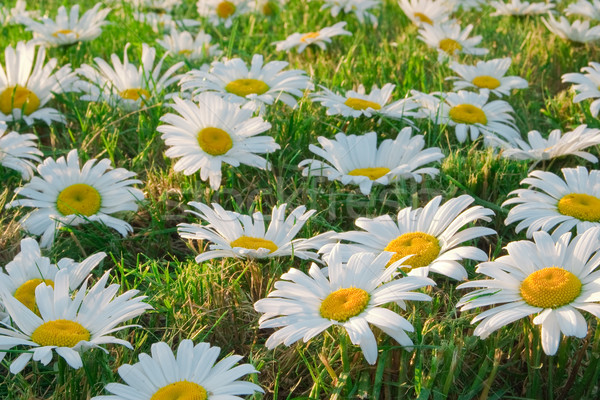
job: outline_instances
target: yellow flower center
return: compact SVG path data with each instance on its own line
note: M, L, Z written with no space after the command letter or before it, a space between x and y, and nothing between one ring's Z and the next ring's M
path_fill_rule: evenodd
M232 2L228 1L223 1L218 4L216 8L216 12L219 17L223 19L227 19L228 18L234 14L236 10L236 7Z
M27 281L17 288L13 296L28 308L35 313L39 315L39 311L36 303L35 294L35 290L37 286L43 283L50 286L54 287L54 282L51 280L44 280L37 278L39 279L32 279Z
M573 217L583 221L596 222L600 222L600 199L591 195L578 193L572 193L567 195L566 195L560 199L557 206L558 210L561 214Z
M460 104L450 109L449 114L450 118L455 122L459 124L474 124L479 123L484 125L487 124L487 119L486 115L481 108L479 108L470 104Z
M419 12L415 12L414 15L415 18L418 18L421 22L429 24L429 25L433 25L433 21L427 16L424 14Z
M273 2L269 1L270 2L265 3L262 8L262 11L264 15L269 16L274 15L278 8Z
M319 312L322 317L340 322L345 322L351 318L360 314L364 311L368 304L371 296L363 289L353 287L340 289L329 294L322 302Z
M71 30L67 29L60 29L62 30L58 30L51 35L57 38L62 34L63 35L67 35L72 33L76 34L75 35L77 39L79 36L78 34Z
M264 82L260 80L247 78L249 79L238 79L230 82L225 86L225 90L230 93L232 93L241 97L246 97L247 95L254 94L261 95L269 90L269 86Z
M431 235L421 232L412 232L401 235L393 240L383 250L395 253L390 260L388 266L402 258L412 254L413 256L406 260L404 263L412 268L402 268L409 270L415 268L424 267L428 265L436 259L440 253L441 247L437 238Z
M245 236L242 236L230 243L231 247L240 247L248 249L257 250L260 248L264 248L270 250L270 254L271 253L277 250L278 246L273 242L269 240L262 238L257 238Z
M10 114L13 109L24 109L24 114L29 115L38 109L40 105L40 101L35 93L24 87L17 85L16 86L8 87L0 94L0 111L5 114Z
M192 50L187 49L183 49L179 51L178 54L182 55L187 56L191 55L192 51Z
M460 51L462 49L462 45L454 39L446 38L442 39L439 43L439 48L441 49L448 54L453 55L456 51Z
M151 400L205 400L208 398L206 390L201 386L195 383L183 380L183 381L175 382L161 388L149 399Z
M521 284L520 291L523 300L531 306L545 308L557 308L571 303L581 294L582 284L578 277L572 273L562 268L556 267L548 267L531 273Z
M355 176L365 176L372 180L376 180L380 178L390 172L390 169L385 167L375 167L371 168L359 168L348 172L348 175Z
M320 34L320 32L311 32L304 34L300 39L300 41L306 43L308 40L317 38Z
M97 189L89 185L81 183L74 184L62 190L58 196L56 205L57 209L62 215L66 216L74 214L89 216L96 214L99 210L101 205L101 197Z
M500 86L500 81L494 77L490 76L482 75L484 76L478 76L473 79L472 83L476 86L480 88L490 89L494 89Z
M134 88L132 89L128 89L124 90L119 93L119 96L123 98L123 99L132 100L136 101L142 97L146 99L150 98L151 96L148 90L139 88Z
M225 131L219 128L212 127L208 127L203 129L198 133L197 138L200 147L204 152L213 156L217 156L225 154L233 147L233 142L229 134Z
M381 105L377 103L362 99L358 98L350 97L343 103L347 106L356 110L363 110L369 108L371 108L375 110L379 110L381 109Z
M90 337L90 332L77 322L63 319L56 320L50 321L41 325L32 333L31 338L32 341L42 346L73 347L82 340L89 341Z

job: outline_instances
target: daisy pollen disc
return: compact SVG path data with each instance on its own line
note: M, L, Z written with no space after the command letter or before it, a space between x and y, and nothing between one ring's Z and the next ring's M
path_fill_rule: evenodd
M594 196L582 193L572 193L564 196L560 199L557 205L557 208L560 214L573 217L583 221L596 222L600 222L600 199Z
M390 172L390 168L384 167L373 167L369 168L360 168L354 169L348 172L348 175L353 176L363 176L367 177L371 180L374 181L382 177Z
M42 346L73 347L81 341L89 341L91 336L89 331L77 322L64 319L58 319L46 322L37 327L31 335L31 340L36 343Z
M368 305L370 298L369 293L362 289L354 287L339 289L329 294L322 302L319 310L321 317L340 322L345 322L351 318L356 316L362 313Z
M119 96L124 99L129 100L137 101L141 98L147 99L151 97L151 95L149 91L145 89L140 88L136 88L134 89L126 89L122 91L119 92Z
M81 183L77 183L67 187L61 191L57 198L57 209L62 215L66 216L74 214L79 214L89 216L96 214L100 209L102 202L101 196L97 189L87 184Z
M470 104L461 104L451 108L449 111L449 115L452 120L457 123L462 124L474 124L479 123L484 125L488 122L486 115L483 110L478 107L474 106Z
M494 89L498 88L501 84L501 83L497 78L490 76L484 75L482 76L478 76L473 79L472 83L476 86L480 88L487 89Z
M43 283L49 286L54 287L54 282L49 279L45 279L35 278L27 281L17 288L13 296L28 308L38 315L39 313L35 299L35 290L37 286Z
M356 110L364 110L368 108L371 108L375 110L379 110L381 109L381 105L377 103L370 101L358 98L352 97L350 97L343 103L347 106L352 108Z
M409 255L414 255L406 260L405 264L411 267L409 269L424 267L430 264L439 256L441 249L439 241L435 236L422 232L410 232L401 235L392 241L385 247L384 251L395 252L394 256L391 258L390 263L391 264ZM402 268L406 271L406 266Z
M257 250L262 248L270 250L270 254L278 249L278 247L273 241L266 239L262 238L258 238L246 236L241 236L230 243L231 247L239 247L252 250Z
M451 55L455 53L456 51L460 51L462 49L462 45L457 41L453 39L449 38L443 38L439 43L439 48L443 50L446 53Z
M19 85L15 85L7 88L0 94L0 111L5 114L9 114L14 109L23 109L24 115L29 115L38 109L40 105L40 101L38 97L35 93L28 89Z
M202 386L195 383L183 380L183 381L175 382L161 388L149 399L152 400L169 400L173 399L190 400L204 400L208 399L206 390Z
M201 130L198 134L198 143L203 151L213 156L218 156L226 154L233 146L233 142L229 134L225 130L214 127L208 127Z
M265 93L270 89L268 85L263 81L256 79L248 78L246 79L238 79L230 82L225 86L225 90L230 93L234 94L241 97L245 97L249 95L254 94L261 95Z
M226 0L219 3L216 8L216 12L219 17L223 19L227 19L228 18L234 14L236 10L236 5L231 2Z
M526 303L534 307L549 308L555 309L571 303L580 295L582 288L582 282L576 275L562 268L556 267L548 267L536 271L527 276L523 281L520 287L520 293Z

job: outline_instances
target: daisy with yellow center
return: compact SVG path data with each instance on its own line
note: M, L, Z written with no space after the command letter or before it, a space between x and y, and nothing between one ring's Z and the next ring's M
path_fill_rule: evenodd
M369 23L373 25L373 27L377 27L378 21L376 16L369 12L372 9L381 5L381 0L325 0L325 3L322 5L320 11L330 9L331 16L336 18L342 10L346 14L353 13L360 23Z
M463 311L484 307L486 311L481 312L473 319L472 323L480 322L473 333L483 339L498 329L516 320L536 314L533 323L541 326L541 341L544 352L549 355L555 355L560 343L561 333L566 336L585 337L588 331L588 327L584 317L579 310L584 310L600 318L600 277L595 273L600 263L600 228L592 228L570 240L571 234L567 233L555 239L545 232L537 232L533 234L534 241L517 241L508 244L506 248L508 255L503 256L492 262L483 263L478 266L477 272L492 278L467 282L457 287L466 288L483 287L464 296L457 305Z
M295 238L308 220L316 211L312 210L306 211L306 207L300 206L295 209L285 216L286 204L273 208L269 225L265 228L265 218L261 212L255 212L251 216L225 210L214 202L211 207L195 201L188 204L199 211L188 211L203 220L207 225L181 223L177 226L181 238L196 240L207 240L212 243L208 250L198 255L195 260L199 263L216 258L230 257L246 259L268 258L272 257L293 256L303 259L319 260L315 251L324 245L331 242L334 232L327 232L308 239Z
M444 0L398 0L398 4L404 13L415 25L420 26L427 24L430 25L438 24L448 20L453 10L451 2Z
M241 15L250 11L246 0L198 0L196 4L198 13L202 17L208 18L209 21L212 25L217 26L223 24L225 28L229 28L232 26L234 19Z
M429 24L422 24L419 33L419 38L427 44L430 48L434 48L438 50L438 61L443 61L449 58L452 58L459 54L466 54L478 56L487 54L489 50L475 47L482 41L482 36L475 36L469 39L469 35L473 29L473 25L468 25L465 29L461 29L460 25L454 22L447 22L447 23L431 25Z
M297 53L301 53L310 45L316 45L322 50L326 50L327 43L331 43L333 37L341 35L352 36L351 32L345 30L346 22L339 22L332 26L323 28L316 32L298 33L294 33L286 38L285 40L273 42L272 45L275 45L277 51L289 51L294 48L296 48Z
M393 253L390 263L403 259L403 271L411 276L428 276L430 271L458 280L467 279L467 272L460 263L463 259L482 261L488 260L486 253L474 246L460 246L465 242L496 233L493 229L482 227L465 227L477 221L489 222L494 214L491 210L478 206L468 207L475 201L471 196L463 195L449 200L440 206L443 197L437 196L424 207L416 209L407 208L400 210L395 220L387 214L374 218L358 218L354 224L364 231L351 231L338 234L336 238L351 243L341 245L340 250L344 261L357 252L367 252L377 255L387 251ZM333 246L329 245L323 247L320 251L326 259Z
M471 89L472 88L481 92L488 91L499 97L511 95L510 94L513 89L520 89L529 87L527 81L522 78L515 76L504 76L511 65L511 58L504 58L487 61L478 61L475 66L460 64L456 62L451 62L449 67L460 76L446 78L455 80L453 90Z
M105 350L100 345L109 343L123 345L133 350L129 342L109 335L126 327L117 327L122 323L138 316L152 306L142 302L145 296L134 297L139 291L132 290L115 297L118 285L106 286L109 276L109 271L88 291L87 279L72 298L70 291L70 273L66 270L61 270L55 274L54 285L40 284L35 288L35 302L39 311L39 315L4 290L0 292L5 307L9 315L12 325L11 329L0 328L0 360L7 356L5 351L17 347L27 350L14 359L10 366L10 372L14 374L19 373L32 358L46 365L52 360L54 351L60 356L73 368L78 369L83 365L80 353L91 348L98 348Z
M207 34L203 31L200 31L194 38L190 32L186 31L179 32L174 28L168 35L164 35L164 39L156 41L158 44L175 56L182 56L189 60L211 59L219 56L223 53L218 44L211 44L211 35Z
M551 13L548 13L547 19L542 17L542 21L551 32L563 39L575 42L582 43L594 42L595 41L600 40L600 26L594 26L590 27L590 21L586 20L585 21L577 20L572 23L564 16L560 16L559 20L555 19Z
M36 168L40 176L36 176L28 183L14 192L24 197L10 202L7 207L21 206L35 208L18 222L28 233L41 236L40 243L42 247L51 247L58 230L64 226L73 226L93 222L100 222L126 236L133 229L128 223L110 215L122 211L137 211L139 202L144 199L144 194L131 185L142 182L131 178L136 175L122 168L111 169L110 160L104 159L96 163L95 159L87 161L81 169L77 150L71 150L66 157L61 157L56 161L49 157Z
M508 194L516 196L504 201L503 206L518 204L510 210L505 222L506 225L520 221L515 229L517 233L525 228L527 237L531 238L534 232L539 230L547 232L553 230L552 237L556 239L576 227L579 234L592 227L600 227L600 171L596 170L588 171L584 166L575 168L562 168L563 179L551 172L539 171L534 171L520 183L530 185L528 189L518 189Z
M394 140L386 139L378 147L376 132L369 132L361 136L338 133L333 140L323 137L317 137L321 147L310 145L308 149L328 162L312 159L303 160L299 165L303 169L302 176L326 176L330 181L338 180L344 185L351 184L358 185L362 193L366 195L370 194L373 184L387 185L402 179L413 179L418 182L422 181L421 173L433 177L439 172L437 168L423 166L430 163L439 161L444 157L439 148L432 148L424 149L425 143L422 135L412 136L412 130L409 126L401 130Z
M424 277L406 277L389 282L406 257L399 260L393 264L393 268L386 268L390 261L391 253L382 253L377 256L369 253L359 253L352 256L347 263L342 262L339 246L334 246L327 261L328 271L325 272L313 263L308 274L292 268L274 285L275 289L267 298L259 300L254 306L255 310L263 314L259 321L261 329L283 328L273 333L266 341L267 348L272 349L281 343L288 346L301 339L305 342L332 326L337 325L345 329L352 343L360 346L367 362L372 365L376 362L378 350L376 339L368 325L370 322L403 346L411 346L413 343L406 333L415 330L406 319L382 305L396 301L404 307L406 300L429 301L430 297L424 294L411 291L430 285L436 285L431 279Z

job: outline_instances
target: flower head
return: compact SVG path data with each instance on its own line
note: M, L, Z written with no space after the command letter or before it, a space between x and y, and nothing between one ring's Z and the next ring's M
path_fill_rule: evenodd
M498 1L491 1L489 5L497 9L489 15L493 16L512 15L517 16L541 14L551 11L555 6L555 4L543 2L532 2L517 0L509 0L508 2Z
M302 53L308 46L313 44L324 50L326 49L326 43L330 43L332 42L331 38L336 36L343 35L351 36L352 33L344 29L346 22L339 22L332 26L323 28L316 32L300 33L294 33L286 38L285 40L271 43L276 46L276 51L288 51L294 48L296 48L297 53Z
M351 13L355 14L356 18L363 24L366 20L375 26L377 25L377 18L373 14L369 12L372 8L379 6L381 4L381 0L325 0L325 3L322 5L321 10L331 9L330 10L332 17L337 17L342 10L345 14Z
M586 43L592 41L600 40L600 26L595 26L590 29L590 22L586 20L587 21L576 20L571 24L564 16L560 16L560 20L556 20L553 15L549 13L548 16L548 20L542 17L542 21L551 32L563 39L581 43Z
M481 42L482 36L476 36L469 39L469 35L473 28L473 25L469 25L464 29L461 30L461 26L454 22L448 22L448 23L432 25L424 23L419 31L419 38L423 41L430 47L438 50L438 61L442 61L448 58L452 58L458 54L483 55L488 53L488 49L479 48L475 47Z
M581 69L584 74L576 73L567 73L562 76L562 83L574 83L572 89L577 93L573 100L575 104L587 99L595 99L590 105L590 111L592 116L596 117L600 110L600 63L590 62L588 66Z
M31 133L25 134L20 134L13 131L8 133L5 127L0 124L0 165L20 172L23 179L28 180L32 177L35 167L33 163L41 161L40 157L44 154L36 147L37 136Z
M235 18L249 11L249 8L245 0L198 0L196 4L198 13L201 17L206 17L212 25L216 26L223 24L225 28L230 28L232 25Z
M157 40L158 44L171 53L176 56L182 56L190 60L196 60L217 57L223 53L218 44L211 44L211 35L207 34L203 31L201 31L194 37L187 31L178 32L175 28L161 40Z
M590 0L590 2L583 0L577 0L579 1L569 4L565 11L566 15L570 16L575 15L581 16L585 18L589 18L600 22L600 0Z
M447 0L398 0L398 4L407 17L417 26L430 25L434 25L439 24L448 20L453 7Z
M451 77L446 79L455 79L453 91L473 88L481 92L488 91L499 97L505 96L509 95L512 89L520 89L527 88L528 84L526 80L520 77L514 76L504 76L511 64L511 58L503 58L486 61L478 61L475 66L465 65L455 62L451 62L449 67L460 76L458 77Z

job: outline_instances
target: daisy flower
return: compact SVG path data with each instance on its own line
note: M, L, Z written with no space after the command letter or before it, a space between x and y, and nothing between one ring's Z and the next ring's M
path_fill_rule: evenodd
M479 313L471 323L481 322L475 329L474 334L484 339L496 330L517 320L535 314L534 325L541 325L541 341L544 352L548 355L555 355L560 343L561 333L566 336L585 337L588 330L586 320L579 310L586 311L600 319L600 278L596 270L600 262L600 230L594 227L570 241L571 234L567 233L554 239L544 232L536 232L533 236L534 241L518 241L509 243L506 248L509 255L500 257L496 261L483 263L478 266L477 271L493 279L476 280L458 285L459 289L478 287L484 287L462 297L457 306L463 311L496 305Z
M455 11L461 8L466 11L471 10L479 10L484 3L485 5L485 0L448 0L447 2L453 5L453 8Z
M223 24L225 28L229 28L233 25L233 20L239 16L250 10L246 1L247 0L198 0L196 4L198 14L202 17L206 17L212 25L216 26Z
M338 234L335 238L353 242L341 245L342 259L348 259L353 253L368 252L377 255L387 252L395 253L389 263L404 259L402 268L410 276L426 276L431 272L441 274L457 280L466 280L467 272L459 262L465 259L485 261L489 258L486 253L474 246L459 246L461 243L496 233L493 229L482 227L462 228L478 220L489 222L494 214L491 210L478 206L467 208L474 200L471 196L463 195L449 200L440 206L443 197L437 196L424 207L413 210L409 207L399 211L395 222L388 214L373 218L358 218L354 224L365 231L351 231ZM325 246L320 252L327 254L332 246Z
M91 272L104 258L106 254L101 252L88 257L80 263L68 258L62 258L55 264L51 264L48 258L42 256L38 243L32 238L21 239L21 252L16 255L13 260L5 266L6 274L0 271L0 287L23 304L29 309L39 315L39 311L35 301L35 293L37 286L43 283L47 285L54 286L57 274L61 270L67 271L69 276L69 291L76 291Z
M159 13L171 13L174 8L182 4L182 0L130 0L129 2L136 8L140 9L144 9Z
M223 62L217 61L213 62L210 71L191 70L181 80L182 90L193 90L194 95L206 91L216 93L228 101L241 104L253 111L259 109L264 112L262 105L271 105L276 101L280 101L292 108L296 106L297 102L294 96L299 97L303 96L305 90L314 88L303 70L292 70L282 71L289 63L282 61L273 61L263 65L263 55L255 54L252 59L250 69L241 58L234 58Z
M32 125L36 120L42 120L48 125L55 121L65 123L65 117L54 108L44 107L55 95L75 90L73 85L77 79L75 74L68 64L55 71L57 61L54 57L44 64L46 53L45 48L41 47L36 51L36 45L30 42L18 42L15 49L11 46L5 47L5 68L0 63L0 121L16 121L23 119L28 125Z
M27 351L20 354L10 365L10 372L16 374L23 370L32 358L46 366L52 359L54 351L73 368L77 369L83 366L80 353L92 348L97 348L107 351L99 345L110 343L122 345L133 350L131 343L108 334L130 327L117 325L140 315L152 306L142 302L145 296L136 296L138 290L130 290L119 296L114 297L119 288L116 284L106 287L109 271L88 291L86 280L74 297L71 298L69 272L61 269L56 275L54 287L44 284L38 285L35 290L35 300L40 314L39 316L18 300L6 293L2 293L3 303L13 323L12 327L0 328L0 349L9 350L17 346L24 347ZM0 359L4 358L6 352L0 351Z
M79 5L77 4L72 7L68 14L65 7L61 6L58 10L56 20L45 16L40 23L30 18L22 18L21 23L27 26L27 30L34 32L34 43L46 44L52 46L62 46L84 41L90 41L98 37L102 32L101 27L107 24L106 17L110 11L110 8L100 10L102 3L97 3L93 8L87 11L79 19Z
M497 9L489 15L494 16L510 15L517 16L541 14L551 11L555 6L555 4L543 2L532 2L517 0L509 0L509 2L497 1L491 1L489 5Z
M326 50L326 43L330 43L332 42L331 38L336 36L343 35L352 36L351 32L345 30L346 22L339 22L332 26L324 28L316 32L302 33L294 33L282 41L276 41L271 44L276 46L276 51L289 51L295 47L297 52L298 53L302 53L306 47L313 44L316 45L323 50Z
M188 203L199 211L188 211L209 224L207 225L180 223L177 228L182 238L197 240L207 240L215 244L210 245L210 250L196 256L195 261L199 263L212 259L226 257L255 259L288 256L293 256L303 259L319 260L318 254L314 251L331 242L334 232L332 231L307 239L298 238L294 239L307 221L317 210L306 211L306 206L298 206L285 218L286 204L273 208L269 226L265 229L264 215L257 211L251 216L224 210L220 205L213 203L213 208L198 202Z
M383 253L378 256L367 253L359 253L352 256L347 263L343 263L335 246L327 262L329 272L325 273L313 262L308 275L294 268L281 276L281 280L275 283L275 291L271 292L268 297L255 303L254 307L257 312L263 313L259 320L259 329L281 328L268 338L265 344L267 348L272 349L282 343L287 347L301 339L305 342L334 325L344 327L353 345L359 345L367 362L372 365L376 362L378 350L376 340L368 324L374 325L390 336L401 345L406 347L414 344L405 331L413 332L414 328L405 318L382 306L391 302L398 302L405 308L404 300L431 301L430 297L422 293L416 293L411 291L430 285L435 285L434 281L424 277L404 277L390 282L397 268L402 265L402 259L386 269L391 257L391 253Z
M562 76L562 83L574 83L572 89L577 93L573 100L575 104L587 99L595 99L590 106L590 111L593 117L597 117L600 110L600 63L590 62L588 66L580 70L586 74L574 73L567 73Z
M180 158L173 167L176 172L183 171L186 176L200 170L201 179L205 181L209 178L211 189L216 190L220 187L222 174L221 169L222 162L236 167L243 164L262 169L270 169L270 163L256 154L273 152L281 148L272 137L266 135L256 136L271 128L271 124L258 117L252 117L252 112L211 93L202 93L197 98L197 103L174 97L175 104L170 106L181 115L169 113L159 119L165 123L156 129L163 134L162 138L169 147L165 154L171 158Z
M194 38L190 32L185 31L179 32L175 29L170 31L170 35L165 35L163 40L157 40L157 43L165 49L175 55L180 55L190 60L196 60L219 56L223 53L218 44L211 45L211 35L207 34L203 31L200 31Z
M423 150L425 143L422 135L411 136L413 130L409 127L405 127L400 131L395 139L386 139L377 147L377 134L373 131L360 136L338 133L333 141L322 136L317 139L322 148L310 144L309 150L327 161L308 159L301 162L298 167L304 168L302 172L303 176L326 176L330 181L338 180L344 185L351 184L358 185L364 195L370 194L373 183L386 185L402 179L413 178L417 183L422 181L421 173L433 177L439 173L438 168L428 167L419 168L426 164L440 161L444 156L439 148L435 147Z
M23 18L37 18L39 15L39 11L26 11L26 0L17 0L13 8L4 7L0 7L0 26L4 25L5 26L9 25L20 24Z
M570 40L575 42L584 43L600 39L600 26L597 26L590 28L590 22L577 20L570 24L568 20L564 16L560 16L560 20L556 20L552 14L549 14L547 20L542 17L542 21L551 32L563 39Z
M499 146L503 148L502 157L515 160L532 160L541 161L572 154L594 163L598 162L597 157L589 153L581 150L593 146L600 145L600 130L596 129L590 129L585 125L580 125L572 131L568 131L563 136L559 129L551 131L547 139L543 138L540 132L534 130L528 133L528 142L518 138L511 144L497 139Z
M555 239L577 227L577 232L581 233L592 227L600 226L600 171L596 170L588 171L584 166L575 168L562 168L563 180L552 172L534 171L520 183L530 185L529 189L517 189L508 194L517 196L504 201L502 207L512 204L518 204L511 209L505 221L506 226L517 221L521 221L515 228L516 233L528 227L526 234L529 239L534 232L539 230L547 232L554 228L552 235Z
M92 397L92 400L127 400L184 399L241 399L241 396L265 392L257 385L250 382L238 381L242 376L259 372L250 364L243 364L235 366L242 357L237 355L227 356L215 364L220 352L220 348L212 346L208 343L200 343L195 346L191 340L181 340L175 355L166 342L153 343L151 347L151 355L144 353L140 354L138 363L132 365L126 364L119 366L118 373L126 384L112 383L107 384L105 389L114 395Z
M465 65L452 61L449 66L453 71L459 75L458 77L451 77L446 79L455 79L453 91L471 88L475 88L481 92L488 91L499 97L508 96L512 89L522 89L528 87L528 82L523 78L515 76L504 76L511 65L511 58L503 58L501 59L495 59L488 61L478 61L475 66Z
M31 133L27 134L20 134L13 131L8 133L4 126L0 123L0 165L20 172L23 180L28 180L32 177L35 166L33 162L37 163L41 161L40 156L44 154L36 147L37 136Z
M160 31L168 32L179 29L189 29L197 27L201 25L200 21L190 19L174 20L172 15L165 13L146 12L146 13L138 11L133 13L134 19L139 22L150 26L154 32L162 32Z
M570 16L572 15L576 15L596 20L600 20L600 0L591 0L591 2L584 0L578 0L577 2L569 4L565 11L566 15Z
M94 59L96 67L84 64L75 71L88 81L79 81L78 86L85 94L81 96L81 100L98 102L104 101L115 107L120 107L129 111L140 108L143 102L149 102L159 96L173 83L179 80L180 75L174 75L185 63L179 62L168 68L166 72L161 74L162 66L167 53L155 64L156 50L144 43L142 47L141 64L137 66L129 62L128 54L129 42L125 47L124 52L123 63L115 53L111 55L112 66L100 57ZM172 93L165 95L166 99L174 94Z
M137 211L139 202L145 198L143 192L130 185L142 183L138 180L131 179L135 174L122 168L111 169L110 160L104 159L96 163L96 159L88 160L81 169L77 150L71 150L66 157L61 157L56 161L49 157L36 168L40 176L33 177L31 181L20 188L15 189L15 193L24 197L13 201L6 208L20 206L36 208L19 221L21 225L28 233L41 236L41 247L50 247L58 230L64 226L76 226L94 221L98 221L126 236L133 229L128 223L110 215L122 211Z
M334 18L338 16L341 10L346 14L350 13L354 13L359 22L363 23L367 20L376 27L377 23L377 18L369 12L371 8L377 7L381 4L379 0L325 0L325 1L320 10L330 9L331 15Z
M457 54L484 55L488 53L488 49L479 48L475 47L481 42L482 38L480 35L470 38L468 37L474 26L469 24L464 30L456 23L435 24L437 25L422 24L419 33L419 38L423 41L430 47L438 50L438 61L442 61Z
M444 0L398 0L398 5L409 19L417 26L430 25L438 24L449 19L449 15L453 10L448 1Z
M343 96L333 92L321 85L322 91L311 94L311 98L313 102L319 102L325 107L327 107L327 115L339 115L356 118L363 116L370 118L375 115L377 116L403 120L404 122L412 124L412 122L405 117L413 117L417 115L415 111L419 105L410 99L400 99L387 105L396 86L388 82L380 90L375 84L372 88L370 93L366 95L364 86L360 84L357 91L349 90Z

